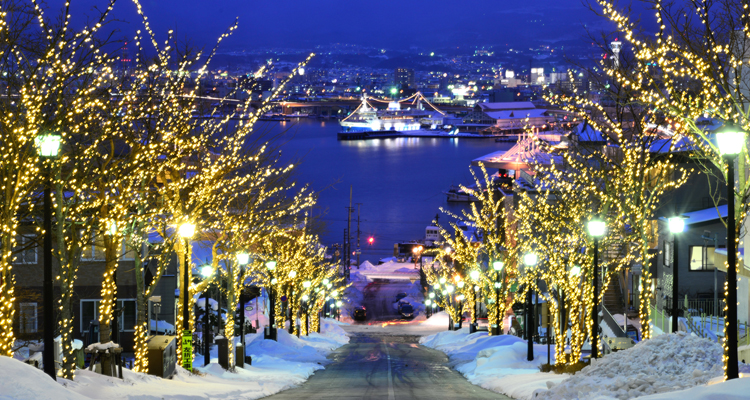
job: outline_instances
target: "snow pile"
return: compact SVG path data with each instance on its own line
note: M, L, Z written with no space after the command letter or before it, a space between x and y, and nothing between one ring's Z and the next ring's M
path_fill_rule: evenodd
M451 366L464 375L471 383L496 392L503 393L518 399L530 399L535 391L548 387L548 382L556 383L565 380L567 376L539 372L539 365L547 363L547 345L534 345L534 361L527 361L527 342L513 335L502 335L490 336L485 332L468 334L469 328L465 327L457 331L446 331L420 338L420 344L443 351L449 356ZM550 359L554 364L554 353ZM554 346L550 349L554 352Z
M682 333L661 335L653 339L641 342L633 348L607 355L550 390L539 390L534 398L545 399L587 399L605 395L619 399L628 399L658 393L670 392L706 384L710 379L723 374L722 350L721 346L708 340Z
M376 268L374 265L367 260L363 262L359 267L360 270L371 270Z
M53 380L42 371L22 362L18 360L3 356L0 356L0 372L3 376L0 380L0 399L57 399L66 400L81 399L80 395L59 384Z
M98 342L90 344L86 349L87 352L102 351L109 351L109 349L117 348L121 347L118 344L111 341L110 342L104 343L103 344Z
M326 358L330 351L347 343L349 339L343 329L331 320L322 319L321 333L311 332L308 337L303 336L299 338L290 334L284 329L277 329L277 341L265 340L263 331L246 335L246 348L245 353L253 358L253 362L269 357L296 362L323 364L329 362Z

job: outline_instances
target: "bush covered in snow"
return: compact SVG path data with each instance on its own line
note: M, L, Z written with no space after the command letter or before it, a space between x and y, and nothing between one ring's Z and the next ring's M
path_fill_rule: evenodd
M630 399L650 394L669 392L706 384L710 379L723 374L722 349L720 345L705 339L683 333L661 335L649 340L641 342L633 348L608 355L556 385L552 384L550 390L537 390L534 394L534 399L592 399L600 396L621 399Z

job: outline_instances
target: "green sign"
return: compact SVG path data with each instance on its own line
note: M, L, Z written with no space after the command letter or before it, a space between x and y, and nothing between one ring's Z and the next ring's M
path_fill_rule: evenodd
M182 367L191 372L192 372L192 332L189 330L184 330L182 340Z
M510 288L510 292L513 293L517 292L518 288L518 284L519 283L515 282L511 284Z

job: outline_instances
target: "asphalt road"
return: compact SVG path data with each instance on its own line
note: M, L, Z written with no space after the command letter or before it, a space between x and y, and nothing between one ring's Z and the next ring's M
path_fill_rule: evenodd
M363 289L364 299L364 303L367 313L367 319L363 322L354 322L362 324L371 324L378 323L400 319L400 316L393 307L397 293L407 292L411 284L409 280L395 280L375 279Z
M508 397L483 389L468 382L461 374L447 366L448 358L444 353L418 345L416 336L379 335L373 332L352 334L350 343L340 348L329 356L332 362L323 370L317 372L305 383L300 386L266 398L277 400L328 399L385 399L389 400L404 399L454 400L459 399L511 399Z

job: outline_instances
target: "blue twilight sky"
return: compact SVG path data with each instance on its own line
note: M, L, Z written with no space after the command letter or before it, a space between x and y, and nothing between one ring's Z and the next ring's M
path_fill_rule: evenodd
M311 49L318 45L337 43L358 44L379 47L407 49L412 46L435 48L478 45L523 45L529 42L550 42L581 39L584 35L584 25L593 30L611 29L582 4L581 0L534 0L526 1L452 0L373 0L369 1L349 0L287 0L265 1L241 0L142 0L143 9L158 34L174 29L180 39L189 38L196 45L210 45L239 16L239 31L225 43L223 49L232 50L272 47ZM117 0L114 16L123 21L114 23L110 26L121 30L123 36L130 36L140 25L135 6L131 0ZM94 6L106 7L106 0L71 0L72 12L79 27L85 20L84 14L94 15L90 9ZM50 0L49 4L51 13L62 1ZM636 13L644 13L642 8L636 8Z

